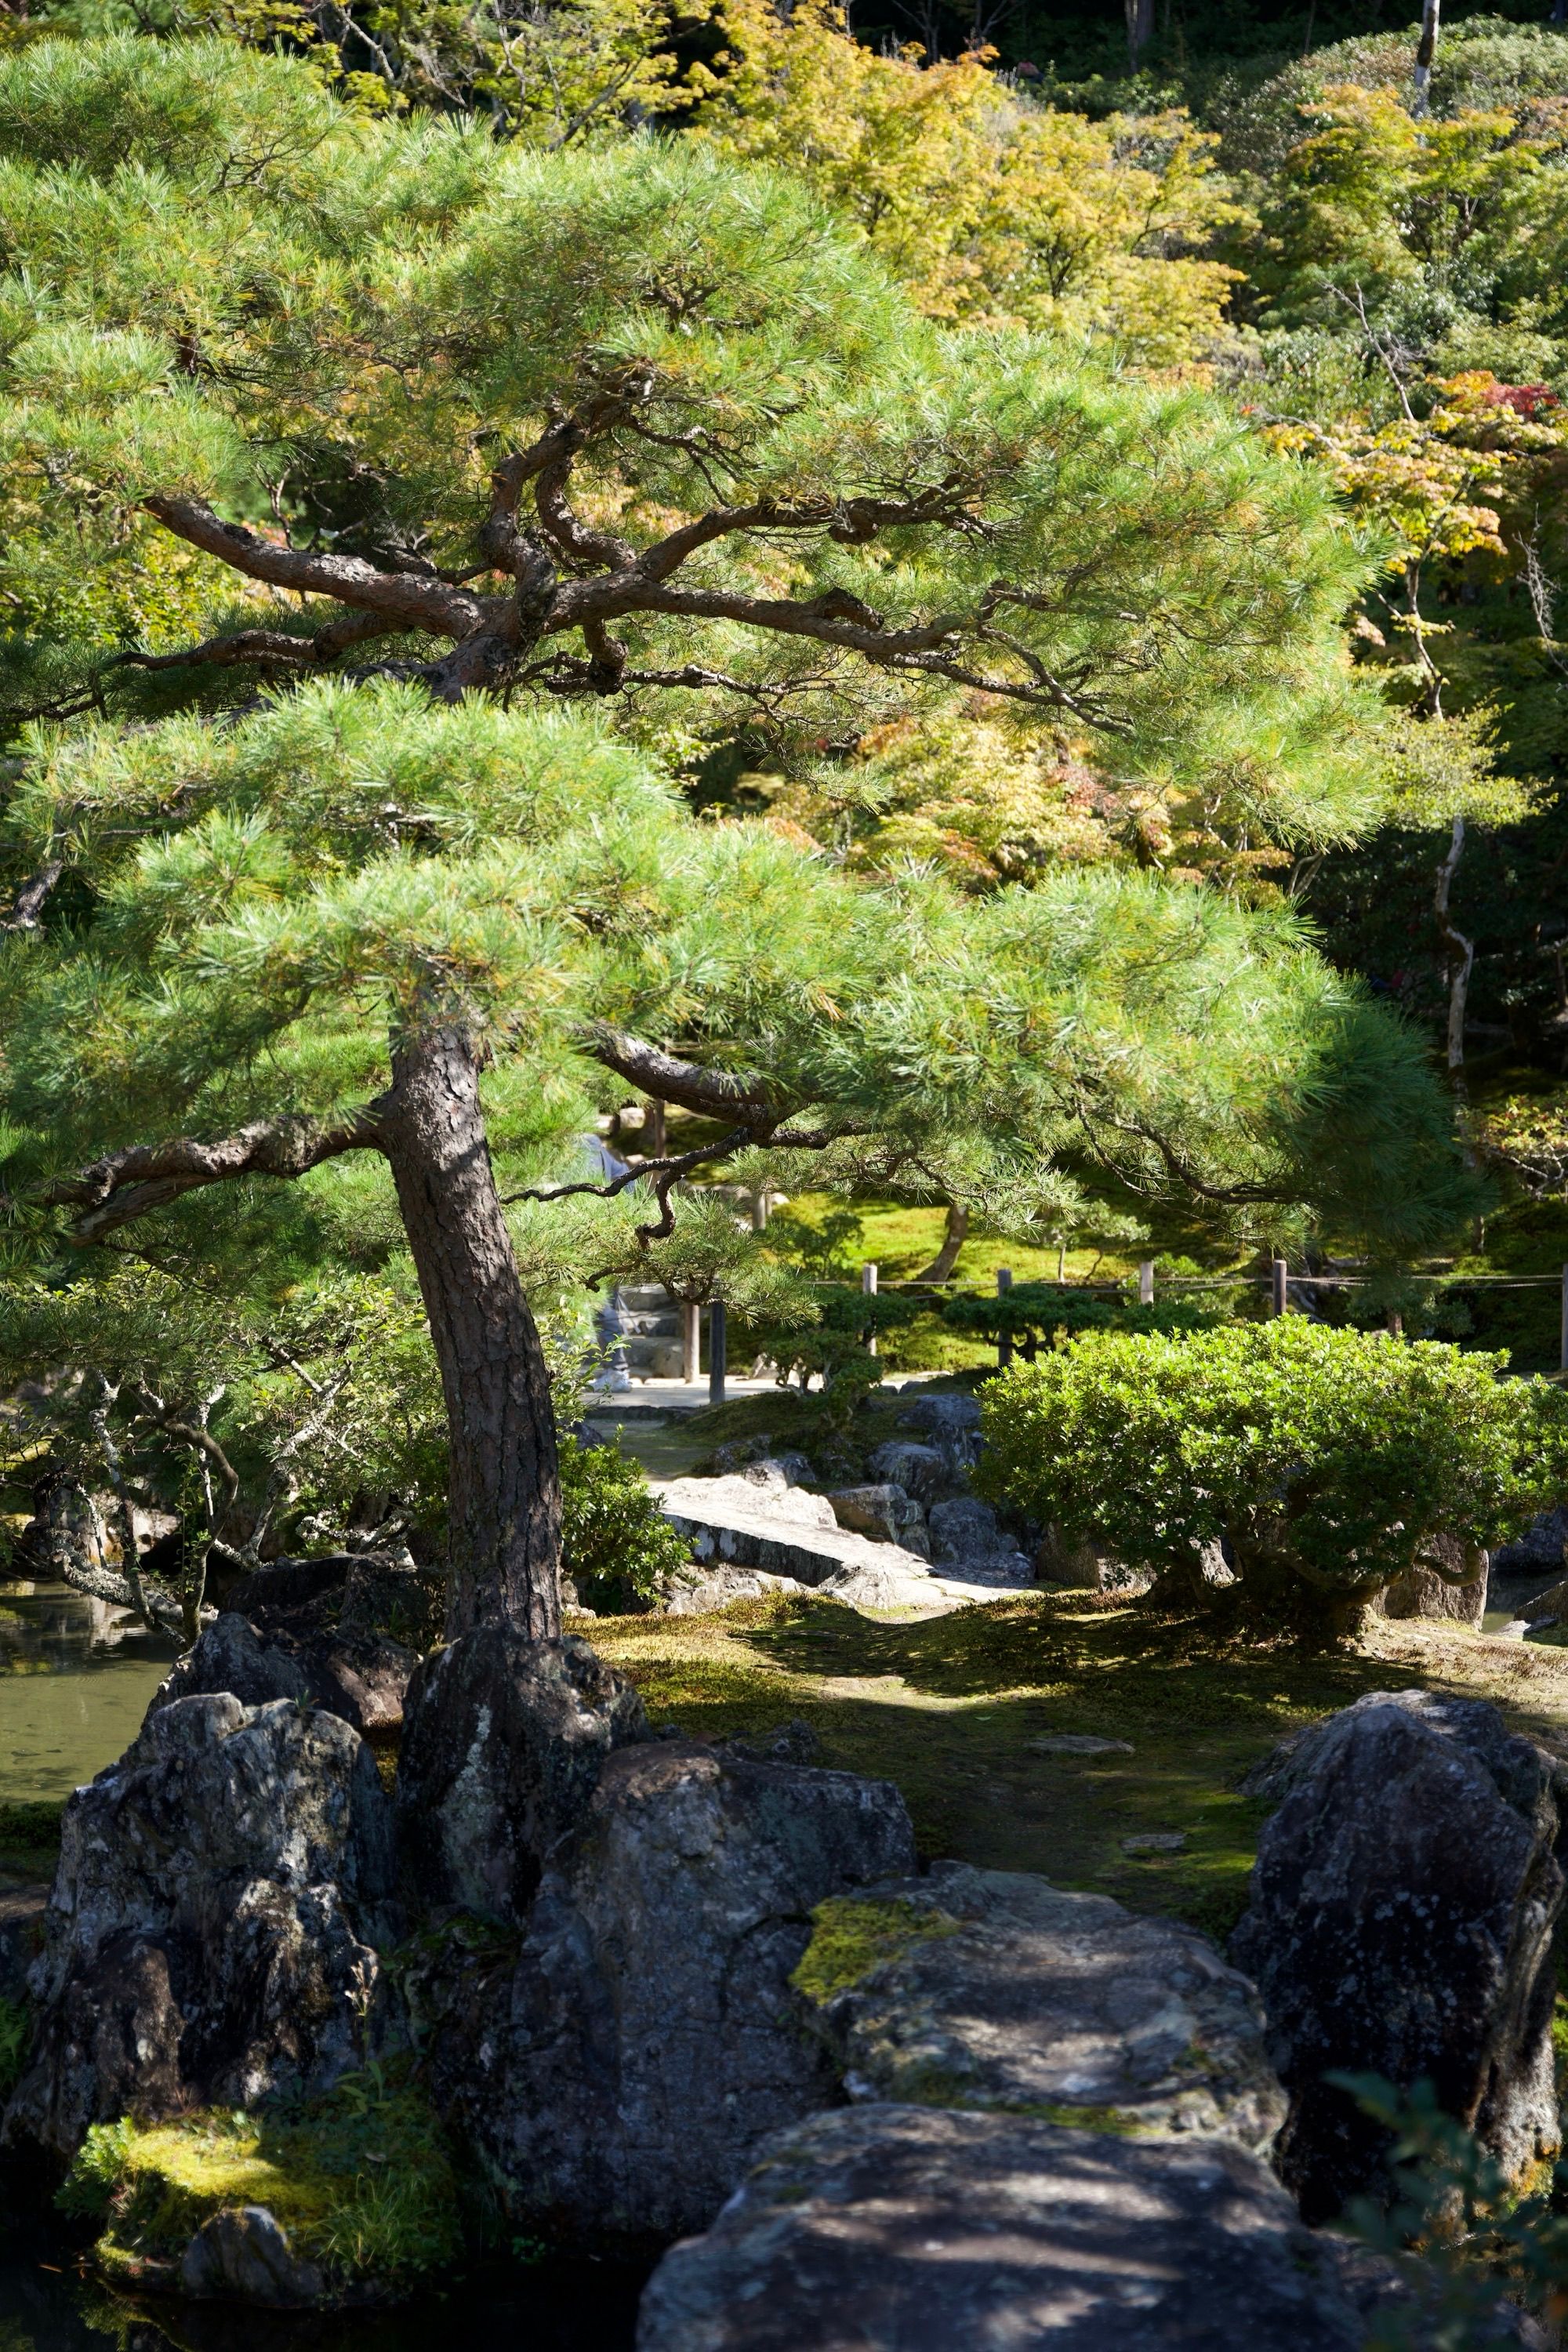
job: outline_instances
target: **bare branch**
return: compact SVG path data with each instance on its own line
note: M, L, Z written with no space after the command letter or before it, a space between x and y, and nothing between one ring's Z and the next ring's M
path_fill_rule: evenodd
M584 1052L625 1079L637 1091L701 1115L735 1119L750 1140L773 1139L788 1109L729 1074L692 1064L606 1024L595 1023L582 1030L579 1041Z
M582 1181L555 1186L528 1188L503 1197L502 1206L523 1201L551 1202L579 1194L608 1199L616 1197L626 1188L647 1178L668 1178L672 1182L696 1166L729 1155L753 1140L747 1128L736 1128L715 1143L698 1147L681 1155L642 1160L603 1185Z
M155 656L134 650L121 654L111 667L134 666L153 672L196 665L227 666L279 662L298 667L327 663L353 646L396 632L396 626L373 612L348 613L306 637L279 631L248 630L220 635L173 653Z
M79 1244L89 1244L191 1191L258 1173L291 1180L329 1160L354 1150L382 1148L381 1105L373 1101L334 1127L300 1116L255 1122L213 1143L178 1137L159 1144L131 1146L100 1160L75 1176L58 1178L39 1188L36 1197L42 1205L68 1207L77 1211L68 1237Z
M304 551L272 542L241 525L225 522L201 501L154 496L144 500L148 511L177 536L254 579L303 594L320 594L376 614L395 625L458 639L482 626L489 616L490 602L444 583L433 572L388 572L350 554Z
M63 859L50 858L19 886L7 910L0 918L0 932L26 932L39 929L42 908L65 869Z

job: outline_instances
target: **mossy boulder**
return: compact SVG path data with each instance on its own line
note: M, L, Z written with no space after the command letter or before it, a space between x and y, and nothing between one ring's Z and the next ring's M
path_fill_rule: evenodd
M343 2081L324 2099L252 2113L208 2109L154 2126L125 2118L91 2127L59 2194L64 2209L102 2221L94 2256L105 2276L121 2285L299 2307L391 2300L458 2262L463 2251L460 2189L441 2127L420 2091L374 2068Z
M1140 2136L1208 2133L1266 2153L1285 2116L1286 2097L1266 2055L1261 2009L1252 1987L1200 1935L1170 1920L1137 1916L1105 1897L1062 1892L1036 1876L944 1863L921 1878L856 1890L816 1907L814 1936L791 1981L816 2002L837 2049L850 2096L936 2106L1005 2111L1066 2126Z

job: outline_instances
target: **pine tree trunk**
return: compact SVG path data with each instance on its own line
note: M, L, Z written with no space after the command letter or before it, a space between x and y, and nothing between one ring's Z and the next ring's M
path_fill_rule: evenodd
M461 1027L443 1027L396 1042L383 1133L442 1376L448 1426L449 1564L447 1627L449 1639L482 1624L507 1623L535 1641L560 1633L560 1501L555 1431L547 1369L537 1329L522 1291L492 1172L479 1093L477 1057L471 1038Z

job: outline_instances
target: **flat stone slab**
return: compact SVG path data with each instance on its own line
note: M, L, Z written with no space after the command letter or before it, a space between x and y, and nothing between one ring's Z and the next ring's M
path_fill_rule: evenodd
M1378 2314L1410 2307L1411 2295L1393 2265L1343 2240L1308 2231L1260 2158L1229 2142L1206 2138L1144 2143L1010 2116L881 2105L820 2114L773 2140L712 2228L667 2252L643 2295L637 2352L1361 2352Z
M785 1484L740 1474L711 1478L688 1477L649 1482L666 1518L690 1542L695 1558L705 1563L721 1561L788 1578L811 1587L826 1587L836 1577L866 1570L924 1586L934 1606L943 1598L934 1588L929 1562L903 1548L839 1527L828 1498Z
M1142 2134L1214 2133L1266 2152L1286 2115L1287 2098L1266 2053L1262 2009L1253 1987L1203 1937L1170 1919L1133 1915L1108 1897L1058 1891L1038 1877L944 1862L922 1877L859 1889L834 1906L823 1951L856 1951L857 1906L866 1904L868 1971L826 1996L822 2013L839 2043L851 2097L1015 2111Z

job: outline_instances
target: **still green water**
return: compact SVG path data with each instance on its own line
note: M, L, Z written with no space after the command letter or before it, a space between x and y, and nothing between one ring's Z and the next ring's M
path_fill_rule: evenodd
M645 2273L592 2263L476 2275L440 2296L379 2315L268 2314L222 2305L122 2305L75 2273L69 2251L51 2233L20 2218L0 2236L0 2352L428 2352L445 2343L469 2352L634 2352L637 2303Z
M114 1760L135 1736L150 1698L179 1650L174 1640L137 1628L125 1613L58 1583L0 1582L0 1802L61 1798Z

